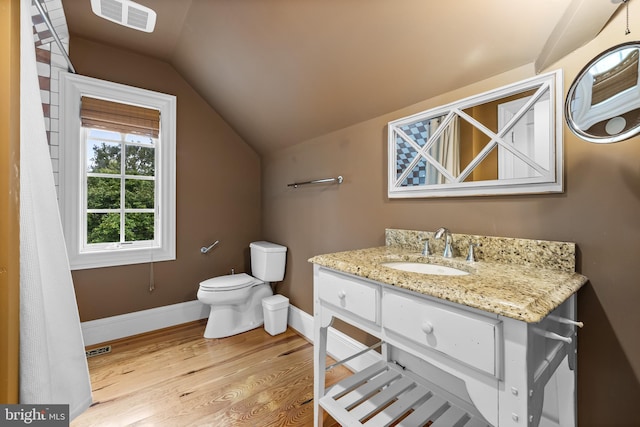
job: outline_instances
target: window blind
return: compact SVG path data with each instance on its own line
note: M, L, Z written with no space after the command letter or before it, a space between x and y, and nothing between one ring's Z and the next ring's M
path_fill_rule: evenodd
M153 109L83 96L81 100L80 114L82 126L85 127L105 129L115 131L122 133L128 133L149 136L155 138L159 137L160 117L160 111Z

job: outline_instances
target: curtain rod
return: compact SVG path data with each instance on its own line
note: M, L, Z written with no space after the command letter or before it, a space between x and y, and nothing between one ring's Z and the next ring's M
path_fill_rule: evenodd
M76 71L61 41L50 20L47 13L45 12L40 0L34 0L33 2L38 10L43 19L45 24L51 32L54 39L66 61L68 65L68 70L76 75Z

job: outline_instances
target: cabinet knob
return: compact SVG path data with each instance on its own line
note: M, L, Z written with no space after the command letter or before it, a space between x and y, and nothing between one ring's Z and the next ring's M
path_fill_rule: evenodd
M340 290L338 293L338 297L341 299L344 299L346 296L346 292L344 290Z
M433 333L434 328L432 324L430 322L426 321L424 321L421 326L422 331L427 334L429 334Z

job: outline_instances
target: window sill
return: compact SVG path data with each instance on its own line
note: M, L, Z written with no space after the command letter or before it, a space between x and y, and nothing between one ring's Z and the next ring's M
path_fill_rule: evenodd
M99 268L120 266L127 265L176 260L175 251L167 250L160 248L151 249L147 248L118 248L120 249L91 252L85 252L74 255L69 254L70 270L77 270Z

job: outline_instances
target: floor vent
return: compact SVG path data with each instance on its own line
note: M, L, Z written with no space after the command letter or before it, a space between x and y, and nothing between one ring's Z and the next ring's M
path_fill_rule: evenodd
M156 21L156 12L148 7L141 5L130 0L91 0L92 11L98 16L110 21L127 27L146 32L153 32Z
M87 358L97 356L102 354L106 354L111 352L111 346L109 345L105 346L89 350L88 349L85 353Z

